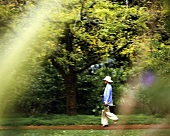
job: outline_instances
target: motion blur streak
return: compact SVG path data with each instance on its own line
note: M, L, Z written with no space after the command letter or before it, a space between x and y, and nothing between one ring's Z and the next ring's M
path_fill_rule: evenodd
M36 5L32 6L27 13L22 15L19 21L13 22L13 26L17 26L15 36L11 34L11 36L8 41L4 41L7 43L4 50L0 52L0 99L0 103L2 103L7 107L6 102L6 98L4 98L7 91L7 88L12 85L16 82L12 83L14 80L17 73L13 75L12 72L17 69L17 71L19 70L23 71L25 69L20 69L22 66L21 58L26 60L28 58L22 58L25 56L29 56L28 52L26 50L31 44L33 40L37 38L38 31L39 32L43 26L44 22L46 21L48 17L54 10L54 8L56 13L57 12L62 8L59 4L57 0L53 1L51 0L45 1L47 0L42 0ZM3 108L2 104L0 105L0 109L4 109ZM11 93L11 96L15 95ZM58 11L56 11L57 8ZM17 22L18 24L15 23ZM1 112L0 115L2 114Z

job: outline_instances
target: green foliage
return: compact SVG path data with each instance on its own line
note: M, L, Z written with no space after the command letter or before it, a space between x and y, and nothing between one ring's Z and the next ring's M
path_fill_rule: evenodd
M99 86L96 85L96 81L98 77L89 75L85 74L87 73L83 73L78 76L77 90L76 94L77 93L76 97L77 101L77 112L80 114L94 114L93 111L93 110L96 106L97 105L101 105L101 91L100 93L97 89ZM84 110L85 109L87 110Z
M2 69L6 68L7 71L3 71L5 72L3 74L1 70L1 77L0 79L2 83L1 88L1 93L0 98L1 96L1 101L0 108L1 106L1 111L0 113L8 113L15 112L15 106L16 102L21 95L27 90L28 90L32 82L34 82L33 76L37 73L39 66L38 68L38 63L34 57L35 57L35 52L33 52L27 48L25 48L25 51L29 52L29 54L24 54L21 56L23 57L18 60L15 60L15 62L12 62L12 58L9 64L8 62L8 67L6 66L1 67ZM3 61L1 61L1 64L4 64ZM4 53L5 51L7 52L9 50L5 50ZM24 58L27 57L27 59ZM21 64L22 62L22 66ZM16 66L17 64L17 68Z
M145 61L147 65L148 69L152 69L152 70L156 71L157 75L165 75L170 74L170 68L169 70L170 62L170 47L164 43L162 43L158 41L153 39L151 42L151 50L149 56L148 54L149 59Z
M169 81L169 76L165 77L158 77L153 84L147 87L143 86L139 93L138 97L141 103L142 101L143 107L149 114L156 115L154 114L162 115L166 115L170 113L170 106L169 99L170 93L169 91L170 87L168 83ZM148 108L149 110L149 112L145 109Z
M145 8L136 7L126 8L126 6L120 5L107 1L103 2L103 1L92 2L88 1L84 1L82 4L75 1L74 3L74 7L69 7L67 3L65 6L69 8L69 12L63 7L59 12L53 12L49 17L42 30L41 34L39 38L40 44L46 49L44 54L50 57L51 53L55 56L55 60L68 72L68 68L70 65L74 65L76 70L82 68L82 64L85 66L94 61L95 57L97 60L100 58L104 59L114 52L117 48L118 49L129 42L135 40L135 35L141 35L147 28L146 23L145 23L148 19L147 9ZM128 62L133 58L133 53L136 47L130 46L125 48L116 54L114 54L114 57L120 60L125 58L129 58ZM66 40L66 35L65 29L70 29L72 51L67 48L66 44L68 44ZM81 10L80 18L77 16Z
M32 83L27 90L29 90L19 95L17 99L16 105L20 112L24 113L25 115L32 116L30 115L45 113L45 114L52 113L65 113L66 102L65 101L66 93L65 95L63 80L60 75L56 74L56 72L52 65L50 63L46 63L39 67L39 73L33 78L33 82Z
M85 70L92 64L96 63L103 59L105 59L112 54L118 60L117 63L121 62L123 65L129 63L131 64L132 59L135 49L133 45L129 46L129 41L134 41L137 35L142 35L147 29L146 23L145 23L148 19L147 10L146 8L134 7L128 8L125 6L110 2L111 1L99 1L95 2L87 1L80 3L74 0L73 3L67 4L67 2L63 4L63 8L49 15L47 20L45 24L41 30L41 34L38 36L39 42L37 42L37 45L42 45L42 53L46 57L52 59L53 64L58 71L63 77L66 82L68 77L68 76L72 74L75 76ZM72 83L67 81L66 86L76 84L72 82L75 81L71 79ZM75 92L77 90L71 90L67 88L66 90L71 92ZM76 15L80 15L79 19ZM72 7L69 6L74 4L74 6ZM119 52L116 51L122 48ZM54 11L58 9L54 9Z
M66 105L65 100L66 96L64 88L65 88L64 85L62 77L56 73L54 67L49 64L46 63L44 68L40 66L38 75L34 77L36 78L31 79L33 80L31 84L25 93L23 93L17 97L17 101L16 104L19 109L24 113L29 116L31 115L45 113L65 113L65 109ZM102 105L103 107L101 100L105 85L103 81L103 79L106 75L110 75L114 81L113 86L113 96L114 102L116 105L120 103L120 99L121 95L124 91L122 88L129 78L131 74L130 70L128 73L125 69L102 68L96 71L95 75L87 75L87 73L82 73L82 74L78 76L77 91L76 100L77 98L77 110L79 114L93 114L98 115L101 113ZM44 105L42 106L39 105Z
M129 80L131 76L135 76L143 69L151 69L155 71L156 75L165 75L170 73L169 64L169 32L164 28L168 28L168 24L169 14L164 8L163 1L150 1L142 0L129 3L129 8L124 4L118 2L104 1L94 1L86 0L80 2L76 0L72 1L65 1L59 0L60 4L53 8L51 14L47 14L43 11L49 8L49 5L40 3L39 7L43 7L38 17L42 18L45 13L46 18L43 22L43 26L39 28L39 31L32 41L32 49L25 49L26 52L30 52L29 60L20 61L26 66L23 66L24 71L15 69L8 75L12 85L9 87L5 97L8 101L2 102L3 108L7 108L6 102L13 105L16 100L18 109L29 115L41 113L65 113L66 104L65 100L66 96L66 90L62 75L60 70L64 71L66 75L74 71L76 74L85 70L92 64L100 63L101 60L106 60L109 56L115 59L114 67L110 68L103 68L96 71L95 75L86 75L86 73L82 73L78 75L77 90L77 104L78 112L84 114L100 114L102 106L101 101L101 97L104 87L102 80L106 75L110 75L114 81L113 86L113 98L116 105L121 103L121 97L123 92L127 90L125 83ZM27 1L26 5L24 1L13 1L1 2L0 11L0 36L3 37L0 48L1 53L5 47L6 43L5 39L11 40L8 35L12 35L9 30L15 33L19 28L17 26L21 17L25 18L25 22L20 26L26 30L28 23L38 22L39 19L30 19L30 14L35 14L38 7L36 1ZM150 94L154 93L155 88L147 95L147 90L141 98L143 103L144 98L147 96L147 101L154 103L155 99ZM57 67L60 73L56 72L50 61L51 55L61 67ZM74 68L71 72L70 67ZM160 91L162 86L158 87ZM16 25L12 23L16 21ZM132 68L128 66L136 66ZM11 94L15 94L14 98ZM11 105L8 105L10 110ZM134 42L129 43L130 40ZM156 97L161 94L158 93ZM41 63L41 66L37 66ZM166 20L167 24L165 25Z
M126 82L132 77L133 73L133 71L129 69L129 70L125 68L121 67L122 68L108 68L104 67L102 68L97 70L93 76L92 74L92 80L89 82L92 82L93 86L91 88L92 95L93 97L92 102L90 100L89 103L91 103L93 104L92 105L88 106L89 108L93 105L93 106L93 110L92 111L97 115L101 114L101 110L103 107L103 105L101 101L102 100L102 96L104 91L105 85L103 81L104 77L108 75L111 76L111 77L113 81L112 85L113 93L113 102L115 106L113 111L117 113L118 111L116 110L118 105L121 103L121 99L122 95L123 94L125 90L121 88L124 88ZM85 95L89 98L90 95ZM94 103L95 101L95 105L94 106L93 103ZM89 81L88 79L87 81ZM83 87L85 87L84 85Z
M139 100L141 100L139 103L141 104L143 109L148 113L155 114L160 114L164 115L168 113L169 113L169 105L167 101L167 96L169 96L168 92L169 88L168 84L168 80L170 72L169 65L170 67L170 62L169 57L170 59L169 36L169 30L168 25L169 15L169 11L167 10L167 6L166 1L155 1L151 7L150 6L151 10L149 10L153 13L149 21L148 22L149 32L148 37L144 37L145 39L145 43L144 41L145 47L145 51L146 52L142 53L146 55L142 57L143 64L142 66L145 72L146 71L153 71L155 76L156 80L154 84L144 88L144 90L140 90L139 94L140 98Z
M147 8L137 8L139 7L126 8L126 6L118 5L117 3L113 4L112 3L108 1L104 2L100 1L95 4L92 8L85 9L85 12L81 11L83 15L84 12L84 16L82 15L82 19L80 23L79 21L76 26L74 24L73 31L73 32L76 37L76 44L82 54L80 57L82 58L87 55L87 59L89 62L91 55L95 56L100 56L101 58L108 57L113 52L129 42L130 41L134 40L135 35L139 35L142 34L147 27L145 23L147 21L148 17L146 13ZM115 58L121 59L120 55L124 56L129 57L129 55L133 53L134 49L130 45L129 47L125 47L124 50L115 54L114 55ZM87 49L90 50L90 56L88 56ZM111 11L113 10L114 12ZM84 47L86 46L87 48Z

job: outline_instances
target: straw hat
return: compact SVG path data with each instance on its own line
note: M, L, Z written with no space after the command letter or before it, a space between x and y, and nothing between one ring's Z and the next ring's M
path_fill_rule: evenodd
M106 76L103 80L105 80L109 82L114 82L112 81L110 76Z

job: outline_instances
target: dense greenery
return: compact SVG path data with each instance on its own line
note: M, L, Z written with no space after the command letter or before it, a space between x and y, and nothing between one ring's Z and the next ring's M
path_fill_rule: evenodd
M169 90L168 82L170 70L169 68L170 60L169 35L169 15L168 8L164 0L128 0L129 4L122 0L107 0L103 1L95 0L89 0L79 1L77 0L67 1L58 0L57 3L51 3L58 6L52 9L48 14L45 12L50 4L42 0L40 4L37 0L19 1L15 0L7 1L0 1L0 38L1 36L0 51L2 53L7 50L8 42L18 38L17 32L30 28L28 24L33 24L44 17L44 13L47 17L42 21L44 25L40 25L39 31L29 43L30 47L25 48L21 58L10 64L14 67L6 78L10 83L2 97L1 107L8 112L15 110L9 106L16 105L16 109L30 116L31 115L42 113L67 113L68 115L85 114L100 114L102 106L101 101L101 97L105 85L102 80L106 75L110 75L113 80L113 95L115 107L115 111L118 112L118 105L124 103L123 97L128 89L132 81L140 76L143 70L153 72L155 77L162 77L157 80L164 84L158 84L152 87L142 87L138 96L138 108L145 108L144 112L154 114L167 114L170 110L170 106L168 102ZM97 67L93 74L91 71L91 66L96 66L101 64L101 67ZM21 65L19 69L11 64L17 64ZM38 18L33 18L35 14L40 12ZM161 100L155 103L160 95L161 89ZM24 23L20 26L21 21L24 17ZM35 10L41 7L39 12Z

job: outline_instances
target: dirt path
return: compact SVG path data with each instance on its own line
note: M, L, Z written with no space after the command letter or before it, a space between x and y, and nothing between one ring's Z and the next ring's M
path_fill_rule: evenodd
M63 126L65 125L59 126L23 126L19 127L9 126L0 126L0 130L13 129L31 130L42 130L40 129L47 130L115 130L132 129L170 129L170 125L154 125L156 124L150 125L143 125L139 124L141 125L112 125L107 127L103 127L100 125L75 125Z

